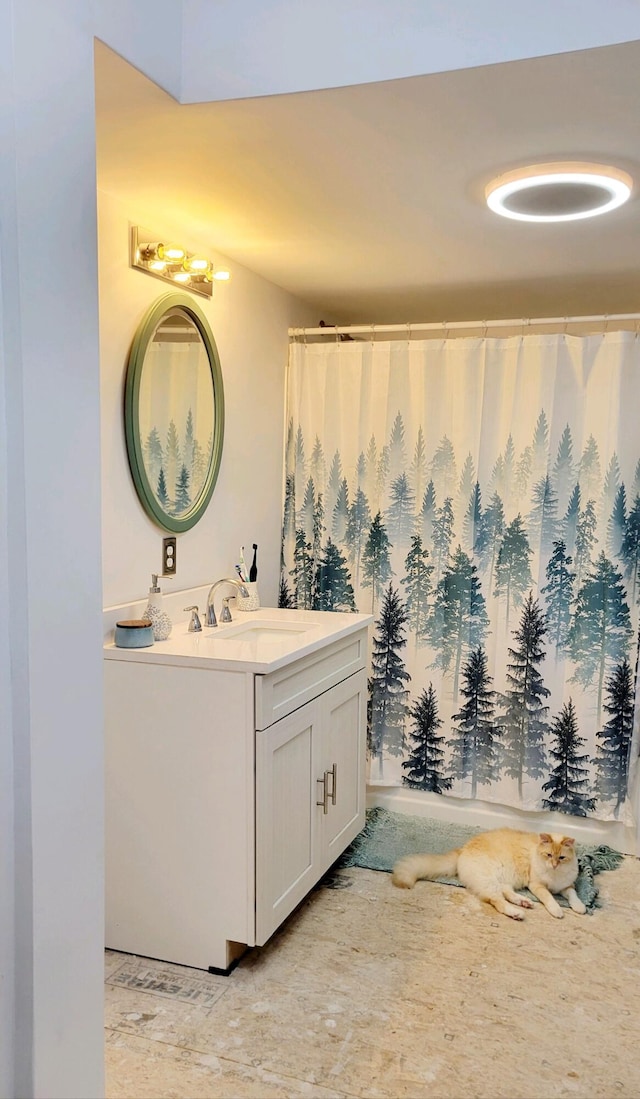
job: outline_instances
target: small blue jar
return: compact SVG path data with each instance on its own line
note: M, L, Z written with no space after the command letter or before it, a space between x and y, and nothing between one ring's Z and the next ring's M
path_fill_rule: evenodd
M151 646L154 642L153 627L151 621L144 619L118 621L115 627L114 642L117 647L128 648L138 648Z

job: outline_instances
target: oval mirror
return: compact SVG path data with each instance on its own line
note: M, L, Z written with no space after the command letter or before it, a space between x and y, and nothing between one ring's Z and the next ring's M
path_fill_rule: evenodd
M220 466L224 429L224 399L221 369L214 339L204 314L186 294L174 293L159 299L147 312L135 336L128 362L125 387L125 432L129 464L138 496L148 515L162 528L172 532L180 532L191 528L201 517L210 501Z

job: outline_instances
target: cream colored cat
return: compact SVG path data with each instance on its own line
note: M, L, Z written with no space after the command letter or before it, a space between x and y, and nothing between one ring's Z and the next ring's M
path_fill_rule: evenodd
M537 834L505 828L478 834L460 848L441 855L419 854L404 857L393 866L392 883L401 888L412 888L418 879L434 879L440 877L457 877L461 884L505 915L518 920L524 919L523 908L533 908L532 902L514 890L527 887L553 917L562 918L564 912L552 894L562 894L576 913L585 914L586 908L573 887L579 872L573 838L557 834Z

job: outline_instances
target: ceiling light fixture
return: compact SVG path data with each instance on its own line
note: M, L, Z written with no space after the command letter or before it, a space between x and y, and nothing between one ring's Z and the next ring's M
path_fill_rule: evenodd
M633 180L627 173L614 167L580 162L564 162L533 165L505 173L493 180L485 189L486 202L492 211L505 217L517 220L548 223L579 220L607 213L622 205L631 195Z
M209 259L199 253L191 253L177 243L164 243L145 230L132 225L130 235L130 266L171 283L179 283L182 287L211 298L213 292L212 279L224 281L231 279L228 269L216 268Z

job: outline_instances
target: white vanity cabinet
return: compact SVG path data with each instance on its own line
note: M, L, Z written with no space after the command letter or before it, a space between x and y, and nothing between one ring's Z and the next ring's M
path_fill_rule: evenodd
M226 970L247 946L263 944L361 830L365 817L365 773L367 626L371 619L363 615L316 615L310 617L322 625L281 653L274 642L261 644L227 640L222 630L214 637L180 637L138 651L105 646L106 775L106 944L109 948L206 969Z

